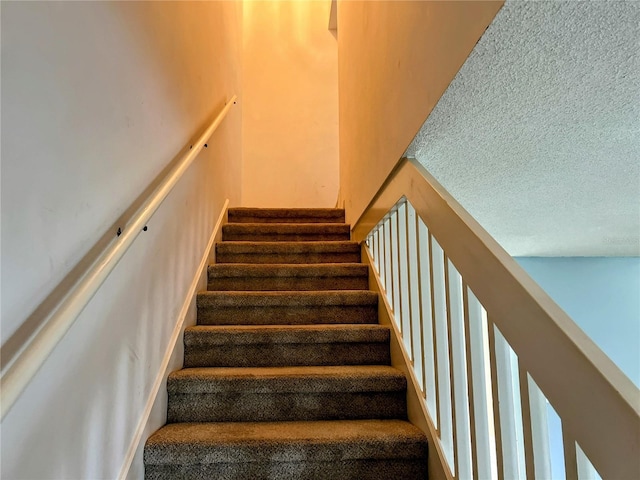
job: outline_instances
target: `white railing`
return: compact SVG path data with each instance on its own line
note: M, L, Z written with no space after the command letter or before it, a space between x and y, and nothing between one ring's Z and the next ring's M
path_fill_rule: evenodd
M114 240L80 277L68 293L47 317L38 331L33 334L5 368L0 379L0 419L4 418L15 402L78 317L143 229L147 223L186 171L225 117L231 107L236 102L237 96L233 95L213 121L177 162L137 211L118 237Z
M421 395L432 440L439 443L433 451L448 468L446 477L462 479L548 479L553 478L631 480L640 478L640 391L456 201L414 160L402 159L353 228L353 239L367 243L365 251L394 316L395 327L413 371L411 377ZM554 441L561 442L559 451L553 448Z

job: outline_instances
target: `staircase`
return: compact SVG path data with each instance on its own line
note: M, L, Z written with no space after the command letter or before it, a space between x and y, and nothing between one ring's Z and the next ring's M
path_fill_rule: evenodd
M216 245L217 263L208 268L208 291L200 293L197 300L197 325L186 329L184 337L184 368L169 375L167 424L149 438L144 451L145 479L377 479L393 477L400 479L426 479L428 445L422 432L406 421L406 377L390 365L390 329L377 324L377 294L368 291L368 268L360 263L360 245L350 241L350 227L344 223L344 211L335 209L237 209L229 209L229 223L223 227L223 242Z

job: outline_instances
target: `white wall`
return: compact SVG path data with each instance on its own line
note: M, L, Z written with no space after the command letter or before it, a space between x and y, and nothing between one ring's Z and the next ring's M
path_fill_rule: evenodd
M330 0L262 1L249 0L244 2L243 49L243 183L242 204L246 206L271 207L333 207L336 201L339 179L338 154L338 114L337 47L336 39L328 29L330 8Z
M2 349L28 334L20 326L32 322L34 308L50 295L92 247L114 238L118 219L171 160L241 86L241 3L231 2L2 2L2 138L1 217ZM168 342L225 197L240 202L241 106L234 108L201 155L149 223L149 232L142 233L2 423L2 477L14 479L109 479L117 477L134 436L164 356L172 353ZM164 423L164 408L155 408L147 431ZM142 475L139 455L132 471L132 479ZM180 344L173 356L172 368L180 367ZM157 404L163 404L164 386ZM186 321L193 322L193 308Z

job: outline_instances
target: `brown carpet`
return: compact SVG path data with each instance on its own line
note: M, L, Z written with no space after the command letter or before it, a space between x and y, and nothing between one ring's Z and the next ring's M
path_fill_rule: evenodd
M389 329L377 324L377 295L368 291L368 271L360 262L359 245L349 241L349 226L344 224L344 211L336 209L237 209L229 209L229 224L223 227L223 242L216 246L217 264L209 267L208 291L197 295L198 325L185 329L185 368L171 374L168 380L168 424L149 437L144 452L146 480L193 479L381 479L391 476L406 480L427 478L427 441L422 432L406 421L406 377L389 365Z

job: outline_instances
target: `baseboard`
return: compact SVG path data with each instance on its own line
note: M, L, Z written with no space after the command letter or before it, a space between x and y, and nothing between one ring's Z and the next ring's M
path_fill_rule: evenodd
M202 280L203 275L206 275L207 267L215 257L214 243L221 237L222 225L226 222L229 203L229 199L227 199L217 220L199 266L195 274L184 303L181 309L158 373L137 426L132 440L130 444L118 477L119 480L125 480L128 474L141 441L150 415L160 389L168 373L167 370L188 313L196 298L198 287Z
M339 208L344 209L345 202L343 198L342 197L342 193L340 188L339 188L337 197L335 205L335 208Z

